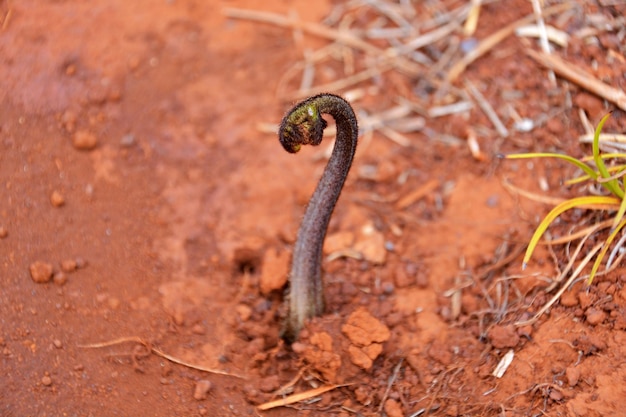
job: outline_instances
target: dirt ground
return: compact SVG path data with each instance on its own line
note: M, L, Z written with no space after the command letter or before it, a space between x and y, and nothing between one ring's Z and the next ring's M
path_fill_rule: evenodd
M579 144L585 115L594 126L609 110L615 110L604 131L626 133L626 117L621 109L559 76L553 85L546 70L523 51L540 48L536 39L510 35L482 57L470 63L449 87L432 82L450 66L434 67L446 57L434 45L421 47L423 76L392 71L333 92L351 94L361 122L394 106L400 98L416 103L412 120L424 122L419 128L395 138L386 130L363 131L352 170L329 227L324 263L327 313L309 324L296 344L287 347L279 338L285 280L292 247L303 210L325 165L327 144L292 155L283 151L271 130L294 101L298 78L286 79L294 64L328 44L328 39L268 23L225 16L226 7L265 11L320 24L340 3L274 0L0 1L0 387L0 416L291 416L618 416L626 409L626 269L620 266L587 286L579 279L538 321L525 325L556 292L555 277L568 261L568 248L540 246L526 270L521 269L523 250L537 224L551 206L522 196L506 184L543 195L568 198L584 188L561 185L577 173L564 163L551 160L502 161L498 153L549 151L590 154L589 146ZM575 11L555 13L545 21L570 35L568 47L557 47L555 53L620 91L626 89L625 4L619 1L570 2ZM453 31L445 42L481 40L534 11L530 0L484 2L474 35ZM507 133L498 132L479 105L441 117L432 110L455 102L454 89L467 91L473 85L499 114ZM464 2L415 2L415 21L425 21ZM345 78L346 66L331 60L318 62L316 76L319 84ZM557 222L554 233L569 233L570 225L595 219L579 209ZM355 10L349 25L363 28L378 18L371 9ZM265 403L304 392L303 401L263 411ZM492 375L500 360L515 355L501 378ZM358 72L368 53L353 55ZM532 129L521 128L519 122L532 122Z

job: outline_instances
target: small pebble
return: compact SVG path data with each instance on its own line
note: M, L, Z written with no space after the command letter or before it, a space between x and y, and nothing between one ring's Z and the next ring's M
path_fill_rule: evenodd
M578 382L580 378L581 374L581 372L579 368L575 367L568 367L565 372L567 380L567 382L570 387L574 387Z
M242 322L245 322L249 320L252 314L252 309L248 306L244 304L240 304L235 307L235 309L238 315Z
M395 289L395 287L393 283L389 282L383 282L381 286L383 293L389 295L393 293Z
M41 380L41 382L44 386L48 386L52 385L52 380L50 376L48 375L44 375Z
M123 136L120 141L120 145L124 147L129 147L135 144L135 139L134 135L129 133Z
M77 269L82 269L86 267L87 265L87 261L80 257L77 257L76 260L75 259Z
M596 325L600 324L605 320L607 315L604 311L596 309L597 308L589 307L585 312L586 321L591 325Z
M37 262L32 263L29 268L31 277L35 283L45 283L49 282L52 278L53 272L53 268L51 264L40 261L35 261Z
M277 390L280 386L280 381L278 375L272 375L264 378L259 382L258 386L260 391L268 393Z
M61 349L63 346L62 342L58 339L54 339L53 341L53 345L58 349Z
M63 196L59 191L55 190L56 191L53 191L50 197L50 201L53 206L56 207L60 207L64 205L65 204L65 200Z
M92 132L82 130L75 133L72 138L72 142L74 147L79 150L90 150L94 149L97 145L98 140L96 136Z
M198 324L193 325L192 329L191 329L194 334L200 335L204 335L206 332L206 330L204 326L198 323Z
M67 273L75 271L77 268L77 264L76 260L68 259L61 262L61 269L62 271Z
M57 271L59 272L54 273L53 277L53 281L55 285L61 286L65 285L67 281L67 277L65 273L61 271Z
M5 227L1 226L0 227L0 238L6 238L8 235L8 231Z
M120 303L121 303L119 299L115 297L109 297L107 301L109 308L113 309L111 310L116 310L118 307L119 309Z
M204 400L208 397L207 396L208 392L211 390L212 386L211 382L207 380L199 380L196 384L194 391L194 399L199 400L197 401Z

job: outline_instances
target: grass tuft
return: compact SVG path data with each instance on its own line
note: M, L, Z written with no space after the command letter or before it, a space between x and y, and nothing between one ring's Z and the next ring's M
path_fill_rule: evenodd
M571 156L555 153L527 153L506 155L505 159L556 158L566 161L583 171L583 175L570 180L565 184L576 184L587 181L593 181L605 189L607 195L592 195L578 196L564 201L556 205L543 219L539 224L529 242L523 261L522 267L525 268L541 238L553 222L563 213L574 208L597 210L609 213L614 213L611 229L596 257L588 278L587 283L591 284L597 273L603 259L614 239L626 225L626 220L624 216L626 212L626 205L624 177L626 173L626 165L624 161L625 154L604 154L600 153L599 139L602 130L611 113L603 117L595 130L592 146L592 156L578 159Z

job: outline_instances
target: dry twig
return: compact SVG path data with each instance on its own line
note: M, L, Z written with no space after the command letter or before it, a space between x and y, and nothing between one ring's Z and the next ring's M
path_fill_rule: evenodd
M612 87L600 81L591 75L556 56L543 53L528 49L526 52L529 56L542 65L553 70L559 75L565 78L583 88L615 104L621 109L626 111L626 92Z
M209 373L230 376L242 379L246 379L244 376L198 365L188 363L184 361L166 353L159 349L153 346L142 338L135 336L123 337L109 341L78 346L79 348L92 349L107 347L129 342L138 343L142 345L151 352L172 362L189 368L198 370Z

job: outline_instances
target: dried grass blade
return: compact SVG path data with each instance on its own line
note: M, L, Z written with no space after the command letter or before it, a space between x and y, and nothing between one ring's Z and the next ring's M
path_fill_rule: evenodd
M450 82L454 82L467 66L486 53L503 40L515 32L516 29L533 22L535 15L534 14L525 17L505 27L484 39L480 43L476 48L466 55L453 66L448 73L447 78ZM572 8L572 4L566 3L544 9L543 16L546 17Z
M262 404L257 407L258 410L263 411L292 404L311 398L315 397L324 393L335 389L341 387L349 385L348 383L343 385L332 385L319 387L317 388L300 393L293 394L283 398Z
M591 75L556 56L543 53L529 49L525 51L529 56L542 65L554 71L559 75L587 90L615 104L621 109L626 111L626 94L621 90L612 87L602 82Z
M521 196L533 201L539 202L545 204L552 205L556 205L560 204L566 200L561 198L542 195L535 193L530 192L526 190L520 188L514 185L507 180L503 180L503 185L506 189L513 193Z
M603 209L608 205L614 206L614 208L619 207L620 202L617 198L610 196L585 196L581 197L578 197L567 200L556 206L547 214L537 227L529 243L525 256L524 256L522 268L525 269L528 262L541 237L545 232L551 223L561 214L570 209L578 207L583 207L591 209Z
M523 321L519 321L513 324L519 327L533 324L560 298L565 291L578 277L583 269L590 261L596 253L602 247L603 241L595 245L575 270L567 281L557 292L532 318Z
M596 258L588 279L586 284L590 285L592 282L596 274L601 262L609 248L612 242L617 235L623 228L626 224L626 220L622 220L609 235L604 243L602 249Z

